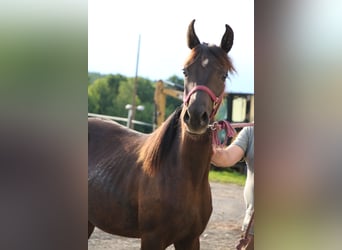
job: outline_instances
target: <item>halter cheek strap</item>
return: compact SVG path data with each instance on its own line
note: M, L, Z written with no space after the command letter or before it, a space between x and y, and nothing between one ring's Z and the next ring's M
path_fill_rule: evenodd
M224 93L224 90L221 95L217 97L208 87L202 85L198 85L193 88L184 99L184 104L187 106L189 103L191 97L196 91L201 90L207 93L210 97L213 102L213 108L210 118L213 118L217 112L218 109L223 97Z

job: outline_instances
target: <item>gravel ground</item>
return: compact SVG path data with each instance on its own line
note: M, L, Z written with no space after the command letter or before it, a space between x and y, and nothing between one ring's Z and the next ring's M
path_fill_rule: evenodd
M243 187L233 184L211 183L213 202L213 212L208 223L207 227L201 236L200 240L201 250L233 250L241 234L240 229L244 214ZM96 228L88 241L88 250L100 250L104 249L119 250L136 250L140 249L140 239L128 238L112 235L104 232ZM174 246L168 246L168 250L174 249Z

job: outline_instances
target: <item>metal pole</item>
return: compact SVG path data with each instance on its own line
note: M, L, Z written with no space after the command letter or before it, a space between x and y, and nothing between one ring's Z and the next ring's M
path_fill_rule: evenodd
M130 128L131 127L133 122L131 121L133 121L132 118L132 109L129 109L128 112L127 127Z
M135 119L136 105L137 86L138 74L139 59L140 49L140 45L141 35L139 34L138 44L137 57L136 64L136 68L134 84L133 91L132 108L132 112L129 123L128 123L133 130L134 126L134 125L132 121L133 120Z

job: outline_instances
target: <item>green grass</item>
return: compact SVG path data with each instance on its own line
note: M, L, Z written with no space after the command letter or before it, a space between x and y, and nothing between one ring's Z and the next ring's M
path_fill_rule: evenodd
M232 183L237 184L242 186L245 184L246 176L237 172L233 171L217 171L211 170L209 173L209 180L213 182L230 183Z

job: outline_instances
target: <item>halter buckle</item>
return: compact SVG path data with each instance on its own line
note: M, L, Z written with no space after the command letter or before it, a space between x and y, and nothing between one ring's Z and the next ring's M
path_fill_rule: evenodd
M208 125L208 129L209 128L213 131L217 130L218 128L218 122L216 121L214 122L213 123Z

